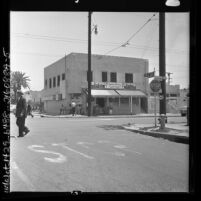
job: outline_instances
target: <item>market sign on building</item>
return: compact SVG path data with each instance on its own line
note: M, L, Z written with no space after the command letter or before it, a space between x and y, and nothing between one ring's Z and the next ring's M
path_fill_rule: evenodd
M119 89L123 89L124 88L122 83L107 83L105 86L105 88L110 89L114 89L118 88Z
M145 72L144 77L150 78L155 76L155 71L152 72L146 73Z
M155 79L151 81L150 86L151 90L154 92L159 92L161 88L161 82L159 80Z

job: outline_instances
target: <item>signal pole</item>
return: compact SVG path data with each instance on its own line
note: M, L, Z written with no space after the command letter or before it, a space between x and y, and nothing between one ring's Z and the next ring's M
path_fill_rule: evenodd
M165 54L165 14L164 12L160 12L159 15L159 76L161 76L165 78L166 74ZM166 79L162 79L161 83L162 95L163 98L160 101L160 114L162 114L166 115Z
M91 16L92 12L89 11L88 22L88 73L87 71L88 77L87 75L88 79L88 115L90 118L91 114Z

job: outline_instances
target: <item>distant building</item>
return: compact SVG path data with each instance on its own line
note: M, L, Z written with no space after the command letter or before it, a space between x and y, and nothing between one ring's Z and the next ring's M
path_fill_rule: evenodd
M189 103L189 89L185 88L183 89L181 89L180 92L180 96L179 103L181 107L183 106L187 106Z
M37 91L33 91L32 90L24 92L24 96L28 104L29 103L32 107L34 109L41 110L42 113L43 110L44 104L42 100L43 95L44 91L45 90Z
M166 112L169 113L178 113L179 111L179 107L180 89L180 85L172 85L166 84ZM150 93L149 102L149 113L154 113L155 107L155 103L154 94L150 88L149 89ZM156 102L156 109L157 113L159 113L160 103L160 98L162 98L161 89L159 92L159 95L157 95Z
M181 107L185 105L187 105L187 100L186 96L189 90L187 89L180 89L180 85L172 85L166 84L166 112L169 113L179 113ZM149 95L150 93L149 100L149 113L154 113L155 102L154 98L154 94L150 88L149 89ZM156 108L158 114L159 112L159 100L161 93L161 91L159 91L159 96L157 96L156 104Z
M148 81L143 75L148 72L148 60L135 58L111 56L91 55L92 83L91 93L92 97L92 114L106 114L110 113L115 114L134 114L148 112ZM44 112L51 114L59 114L61 106L64 105L66 114L70 113L70 105L72 101L75 101L80 108L79 112L83 114L87 114L87 106L88 84L87 80L88 62L88 55L81 53L71 53L52 64L44 68L44 95L42 99L44 102Z

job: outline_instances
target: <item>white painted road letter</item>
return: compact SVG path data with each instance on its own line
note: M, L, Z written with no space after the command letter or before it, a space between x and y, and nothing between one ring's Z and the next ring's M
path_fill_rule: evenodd
M38 149L38 148L42 148L45 146L39 145L32 145L28 146L29 149L36 152L43 153L58 155L60 157L54 158L44 157L45 160L50 162L57 163L62 163L66 161L66 157L63 155L57 152L55 152L47 150Z

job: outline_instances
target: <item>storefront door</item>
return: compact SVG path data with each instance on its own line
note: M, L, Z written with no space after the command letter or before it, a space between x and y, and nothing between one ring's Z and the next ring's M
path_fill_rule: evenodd
M100 108L104 108L105 106L105 99L103 98L96 98L96 103Z

